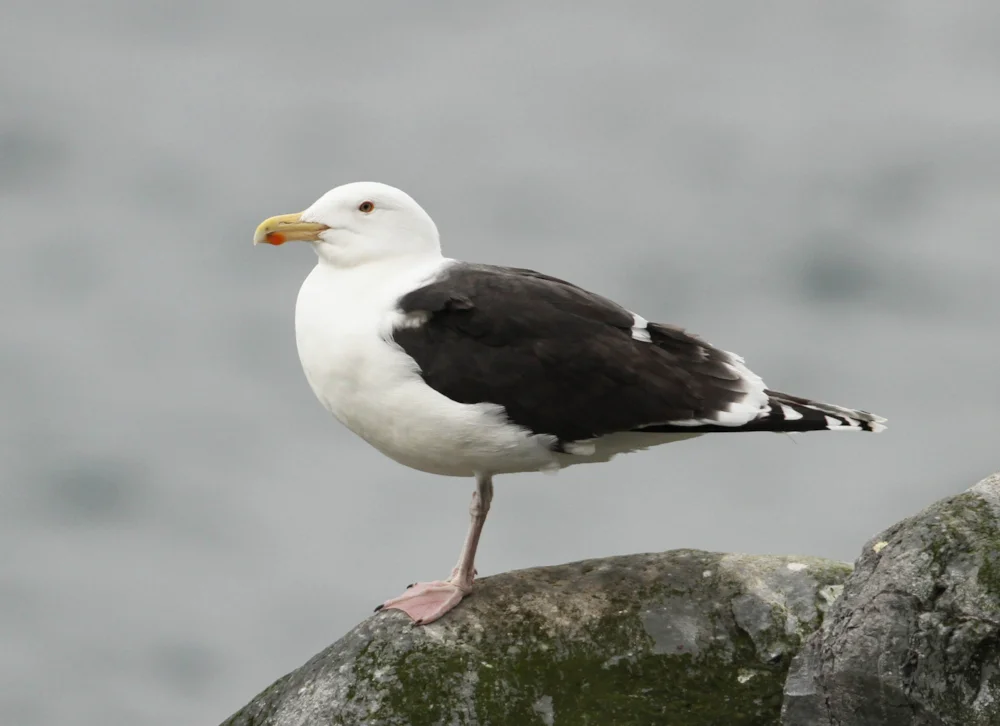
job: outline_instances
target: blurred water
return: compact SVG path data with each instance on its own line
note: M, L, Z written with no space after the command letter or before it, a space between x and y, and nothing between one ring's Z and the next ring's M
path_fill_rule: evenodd
M1000 6L991 2L894 1L504 4L178 1L6 1L0 8L0 218L4 223L0 381L0 724L213 724L338 636L408 582L447 575L462 540L471 483L407 471L368 448L330 420L303 382L293 344L292 311L297 287L314 260L307 248L252 249L251 231L265 216L301 209L331 186L357 179L381 180L409 190L435 218L452 257L543 269L609 295L652 319L680 323L746 358L776 388L873 410L892 419L885 436L710 437L550 477L528 474L501 480L478 562L480 573L621 553L688 547L755 552L802 552L852 560L869 534L1000 467L997 446L1000 186Z

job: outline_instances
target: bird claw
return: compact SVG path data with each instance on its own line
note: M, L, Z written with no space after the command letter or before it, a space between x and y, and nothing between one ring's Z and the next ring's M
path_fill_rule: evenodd
M414 583L401 595L387 601L378 607L376 611L387 609L398 609L410 616L414 626L425 625L435 621L456 607L466 595L470 594L472 585L463 586L450 581L435 581L424 583Z

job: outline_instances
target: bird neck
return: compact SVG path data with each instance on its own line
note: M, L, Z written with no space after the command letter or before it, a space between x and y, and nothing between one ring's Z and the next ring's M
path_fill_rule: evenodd
M369 260L363 263L346 266L333 259L320 255L317 266L319 274L329 280L337 279L341 284L379 287L386 285L393 287L426 277L433 274L451 261L443 256L439 250L422 251Z

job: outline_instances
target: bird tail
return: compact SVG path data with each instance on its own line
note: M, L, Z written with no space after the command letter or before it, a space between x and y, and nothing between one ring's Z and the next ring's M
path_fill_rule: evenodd
M823 430L880 432L886 428L885 424L886 419L868 412L824 403L766 389L767 404L752 418L742 423L730 423L726 424L710 421L662 423L639 427L633 430L651 433L686 433L691 434L759 431L785 433L792 433Z
M767 425L767 430L783 432L794 432L820 430L865 431L877 433L885 429L886 419L866 411L847 408L815 401L767 389L769 411L756 420Z

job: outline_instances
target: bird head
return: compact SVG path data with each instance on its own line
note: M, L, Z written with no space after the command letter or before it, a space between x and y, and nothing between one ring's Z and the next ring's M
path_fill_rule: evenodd
M435 223L419 204L403 191L387 185L373 182L356 182L333 188L302 212L271 217L258 226L254 236L254 244L267 243L277 246L289 241L305 241L311 243L321 259L338 267L352 267L382 260L417 255L440 255L440 241Z

